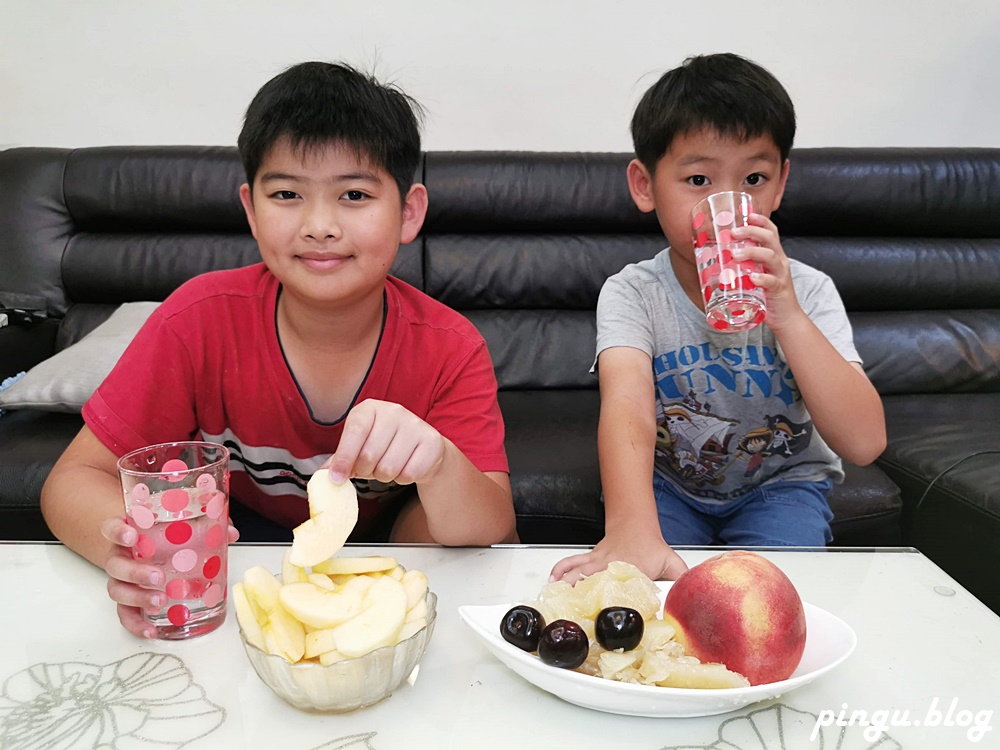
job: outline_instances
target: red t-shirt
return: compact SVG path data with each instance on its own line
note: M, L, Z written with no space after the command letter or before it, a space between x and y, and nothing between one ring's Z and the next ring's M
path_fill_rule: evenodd
M308 517L305 487L308 479L337 448L344 422L321 423L314 420L281 351L275 320L279 282L262 263L244 268L205 274L185 283L152 314L111 373L83 408L84 419L94 433L116 456L147 445L198 438L227 445L231 452L231 497L284 526L296 526ZM480 471L508 471L502 418L497 400L495 373L483 338L466 318L402 281L389 276L385 286L385 324L375 357L354 403L370 398L398 403L430 424L457 446ZM397 485L355 480L359 493L359 520L355 531L363 533L401 490Z

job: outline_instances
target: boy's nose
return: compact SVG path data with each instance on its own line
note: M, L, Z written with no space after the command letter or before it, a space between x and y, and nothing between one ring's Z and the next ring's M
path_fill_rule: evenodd
M303 215L302 232L303 236L314 240L323 241L331 239L338 239L341 235L341 230L335 212L321 207L317 207Z

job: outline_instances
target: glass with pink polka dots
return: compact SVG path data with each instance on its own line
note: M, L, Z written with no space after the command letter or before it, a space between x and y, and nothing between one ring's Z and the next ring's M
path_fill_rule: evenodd
M737 332L752 329L764 320L766 313L765 295L763 291L751 281L751 273L760 271L759 263L747 260L737 262L732 256L733 250L757 244L751 241L734 241L732 230L738 226L748 226L747 218L753 211L752 197L744 192L727 191L711 195L696 205L691 214L694 249L707 319L710 327L723 332Z
M145 447L124 456L117 462L124 499L127 523L138 532L138 539L132 550L133 558L161 568L165 575L166 604L158 612L146 611L143 617L155 627L158 639L183 640L210 632L223 623L226 614L228 529L229 451L224 446L206 442L179 442Z

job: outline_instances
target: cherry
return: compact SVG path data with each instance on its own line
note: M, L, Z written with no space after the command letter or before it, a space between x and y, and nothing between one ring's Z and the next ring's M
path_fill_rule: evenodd
M500 632L504 640L523 650L532 652L537 650L541 632L545 624L542 616L538 610L526 605L520 605L512 608L505 615L501 623Z
M552 666L569 669L573 669L579 666L586 660L589 653L589 638L583 630L577 623L563 619L558 619L547 625L542 631L538 644L538 654L542 661Z
M610 607L601 610L595 619L595 631L596 639L601 646L609 650L623 649L628 652L640 644L644 631L644 623L641 614L636 610L625 607Z

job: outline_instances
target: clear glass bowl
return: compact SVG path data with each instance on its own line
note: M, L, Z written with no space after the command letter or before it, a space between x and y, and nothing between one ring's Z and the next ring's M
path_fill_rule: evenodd
M426 596L427 614L427 625L408 639L393 646L384 647L357 658L344 660L327 666L315 663L292 664L282 657L265 653L247 641L241 627L240 636L251 664L261 680L279 696L294 707L308 711L326 713L344 713L375 704L389 697L409 676L422 658L435 627L437 595L429 591Z

